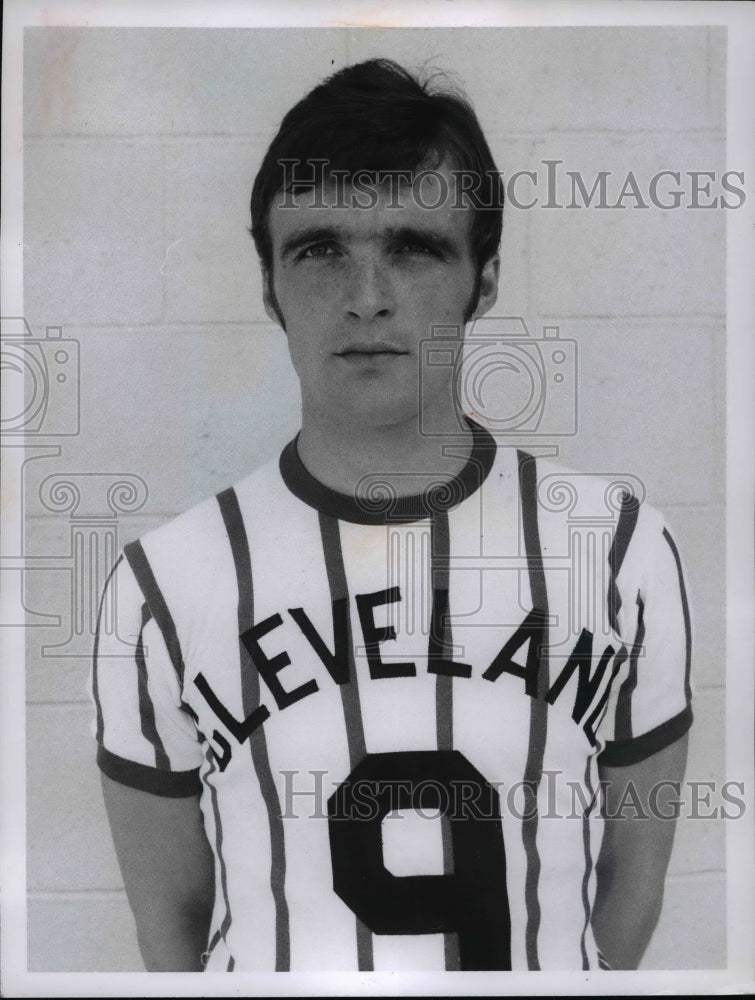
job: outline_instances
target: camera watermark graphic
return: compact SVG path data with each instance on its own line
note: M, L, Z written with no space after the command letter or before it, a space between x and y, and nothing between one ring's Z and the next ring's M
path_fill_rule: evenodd
M434 325L430 337L422 342L419 393L420 431L429 437L441 434L425 417L430 399L436 388L439 374L448 369L455 383L460 411L478 420L495 437L522 435L534 438L572 436L577 432L578 400L577 342L560 337L559 326L544 326L540 337L532 336L522 317L486 316L475 320L466 333L458 326ZM460 423L460 432L469 433Z
M80 424L80 399L79 378L80 374L79 341L63 337L62 327L47 326L44 337L35 338L25 318L12 317L0 320L2 327L0 361L3 383L2 403L0 407L0 431L4 438L12 435L69 436L78 435Z
M0 559L3 594L3 625L52 631L54 640L39 645L41 657L91 657L104 584L120 549L118 534L121 517L142 510L149 494L144 479L134 473L58 471L49 473L35 490L29 487L40 461L57 460L56 466L64 465L66 443L81 433L80 341L64 335L61 326L46 326L44 336L36 336L23 316L0 319L2 394L0 438L5 496L12 499L16 513L4 534L4 546ZM45 515L66 516L68 538L61 551L46 551L33 532L43 521L26 522L27 515L39 502ZM114 592L102 602L100 628L117 637ZM29 593L43 593L44 611L30 607ZM133 643L120 639L125 649Z

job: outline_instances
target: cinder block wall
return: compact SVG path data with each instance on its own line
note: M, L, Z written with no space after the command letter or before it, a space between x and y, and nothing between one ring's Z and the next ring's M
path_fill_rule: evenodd
M60 456L30 453L24 472L28 556L39 557L26 575L26 604L32 614L27 665L29 964L30 970L139 970L141 964L99 793L86 699L87 660L79 654L91 628L91 595L100 583L97 570L75 565L76 536L86 561L107 530L122 544L237 479L282 447L299 425L299 400L283 337L265 318L247 216L248 193L262 153L286 109L322 76L350 62L384 54L414 67L427 60L456 74L474 101L501 171L535 170L542 202L547 160L562 160L558 170L581 171L589 188L598 170L612 171L608 201L615 202L630 169L643 189L659 169L680 171L690 204L688 171L724 171L725 32L702 28L407 30L341 30L27 29L25 45L25 313L36 337L53 325L80 343L80 430L77 436L39 439L60 444ZM579 434L555 439L564 463L587 472L630 472L641 478L651 502L666 512L685 559L695 614L696 722L692 732L688 779L721 782L723 770L724 498L724 210L636 208L628 196L625 209L507 208L498 314L523 317L534 334L548 324L578 343ZM724 822L688 817L679 824L661 922L644 961L645 968L699 968L725 965ZM75 511L39 498L43 481L58 473L88 493ZM107 488L124 473L141 477L148 489L146 503L108 505ZM87 612L71 642L72 593ZM58 628L39 614L60 616ZM555 200L569 203L568 185Z

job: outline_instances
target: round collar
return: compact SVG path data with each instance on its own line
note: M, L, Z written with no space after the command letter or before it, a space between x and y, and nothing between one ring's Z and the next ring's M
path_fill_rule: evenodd
M447 511L457 506L481 487L492 467L496 452L496 444L490 433L479 424L465 416L465 420L473 433L473 446L468 460L457 476L449 480L431 482L423 492L412 496L396 496L394 488L377 473L369 477L364 495L358 497L338 492L324 485L306 469L299 456L297 446L298 434L282 451L279 462L280 473L288 489L303 502L323 513L345 521L363 524L405 523L430 518L434 514Z

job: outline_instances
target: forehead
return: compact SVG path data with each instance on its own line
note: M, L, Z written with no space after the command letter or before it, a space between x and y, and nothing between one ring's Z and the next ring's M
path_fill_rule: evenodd
M413 173L389 173L359 172L348 177L326 177L322 184L297 192L279 191L273 200L269 215L270 231L274 249L300 229L334 229L355 239L377 237L382 233L411 229L441 235L457 244L461 251L471 249L472 210L454 172L442 165L436 169L417 170Z

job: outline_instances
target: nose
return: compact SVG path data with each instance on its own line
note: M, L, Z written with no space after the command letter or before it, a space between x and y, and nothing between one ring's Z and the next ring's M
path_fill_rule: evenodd
M382 318L389 318L395 310L394 290L388 264L371 257L351 264L347 280L345 305L348 317L368 322Z

